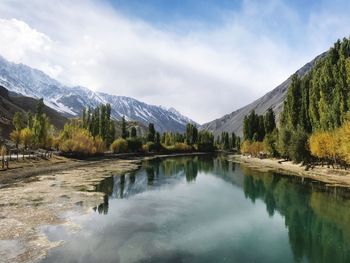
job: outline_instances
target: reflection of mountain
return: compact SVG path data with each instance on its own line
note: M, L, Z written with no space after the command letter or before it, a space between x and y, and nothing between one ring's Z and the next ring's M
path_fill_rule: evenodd
M265 201L267 212L272 216L276 211L285 217L285 223L288 228L289 238L290 243L296 263L306 258L308 262L350 262L350 252L349 248L350 242L350 201L345 201L341 197L331 194L316 191L308 186L293 183L290 179L282 178L278 175L268 175L256 174L249 172L253 175L244 177L244 191L246 196L254 202L257 198Z
M157 159L149 161L145 161L141 169L135 172L124 175L117 175L105 179L96 187L96 191L105 193L104 203L95 208L100 214L108 214L108 203L109 199L119 199L128 198L134 195L166 185L173 185L185 178L188 183L195 182L198 173L209 173L224 180L225 181L242 188L244 175L236 164L228 161L224 158L218 157L214 158L210 155L202 155L204 156L180 157L161 159Z

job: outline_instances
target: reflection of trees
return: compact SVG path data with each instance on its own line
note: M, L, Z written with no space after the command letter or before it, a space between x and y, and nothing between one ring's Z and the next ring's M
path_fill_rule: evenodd
M113 193L114 181L114 177L112 176L107 178L106 178L99 183L99 185L97 185L95 189L96 191L104 193L104 202L99 205L95 208L94 207L95 212L97 210L99 214L106 214L108 213L109 205L108 200L109 202L109 195L110 197Z
M146 170L148 185L152 185L154 181L155 176L154 171L154 167L150 166L149 166L145 168L147 169Z
M185 164L184 168L187 182L195 181L196 178L198 173L198 162L197 160L193 161L194 160L190 160Z
M245 176L244 181L244 190L246 197L254 201L259 198L265 202L267 211L271 217L277 210L285 219L285 223L289 231L289 241L296 261L300 263L305 257L311 262L350 262L350 251L349 247L350 243L349 227L350 215L350 201L344 202L344 200L339 198L330 198L330 194L313 191L310 187L303 185L293 183L290 179L283 178L279 175L255 175L251 172L249 173L253 175Z

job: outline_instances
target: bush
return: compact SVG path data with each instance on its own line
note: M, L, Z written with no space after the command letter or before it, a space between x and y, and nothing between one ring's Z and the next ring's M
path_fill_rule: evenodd
M143 151L147 153L148 152L159 152L163 150L163 148L161 144L159 144L152 142L148 142L142 146Z
M244 154L249 154L256 157L259 156L260 153L266 153L265 147L263 142L257 142L246 140L242 143L241 148L241 153Z
M140 139L134 138L130 138L128 139L127 140L128 150L132 152L138 152L142 151L142 141Z
M114 154L115 153L124 153L128 152L128 141L124 139L120 138L119 138L112 143L110 147Z
M175 143L175 145L170 146L166 147L166 149L168 152L179 153L191 152L195 149L193 147L185 143Z
M64 140L60 143L59 148L62 152L67 153L72 153L80 155L90 155L103 154L106 149L105 144L102 139L98 137L94 139L89 133L84 130L77 130L70 136L72 137L65 140Z

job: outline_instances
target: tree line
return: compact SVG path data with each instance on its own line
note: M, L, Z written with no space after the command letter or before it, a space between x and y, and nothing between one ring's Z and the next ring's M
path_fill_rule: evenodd
M350 117L349 113L350 105L350 40L345 37L342 41L338 40L325 56L318 59L312 69L302 77L297 74L293 74L288 90L280 120L278 130L272 120L271 109L263 116L258 116L252 111L244 120L244 139L243 152L256 154L263 152L271 156L282 157L298 163L325 162L332 164L350 164L350 150L348 146L350 137ZM248 149L253 145L256 149Z
M99 106L95 108L88 107L83 110L81 117L68 120L61 131L57 131L50 123L49 118L43 113L44 103L42 99L38 102L35 115L29 112L26 116L19 112L14 113L13 124L14 128L10 136L15 145L16 149L36 149L40 148L49 150L56 150L66 155L79 156L85 156L102 155L109 151L114 153L157 152L169 153L174 152L211 151L215 151L214 135L207 131L199 131L195 124L190 123L186 125L186 129L184 133L175 132L167 132L161 133L156 130L153 123L149 123L146 135L138 134L135 126L128 127L127 122L124 116L118 121L111 119L111 106L108 104ZM120 127L121 134L117 135L117 126Z

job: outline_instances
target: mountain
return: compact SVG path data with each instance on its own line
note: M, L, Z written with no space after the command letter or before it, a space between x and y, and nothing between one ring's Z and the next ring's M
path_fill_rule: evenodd
M201 130L205 130L210 131L217 135L224 131L229 132L234 132L241 137L243 134L243 118L247 115L253 110L258 114L264 114L271 107L275 113L278 122L280 115L283 109L283 104L286 97L289 85L290 85L292 76L290 77L274 89L255 101L235 111L220 118L207 123L201 125ZM308 73L313 67L318 60L326 56L327 52L325 52L318 56L295 72L301 77L302 77Z
M30 111L34 113L36 109L37 101L36 99L19 95L8 91L5 87L0 86L0 137L8 138L9 134L13 128L12 123L12 119L16 111L17 112L22 112L24 116L25 114ZM62 129L67 120L68 119L56 111L46 106L44 108L44 113L49 117L52 124L58 129Z
M68 87L53 79L41 71L22 64L16 64L8 61L0 56L0 84L11 91L24 96L36 98L43 98L46 105L68 117L79 116L84 108L88 106L95 107L101 104L110 103L112 110L111 114L114 119L118 120L124 115L128 121L137 121L147 125L151 122L155 124L155 128L161 132L167 131L184 132L187 122L196 123L181 114L173 108L167 109L161 106L150 105L129 97L119 96L112 95L100 92L95 92L86 88L78 86L74 87Z

